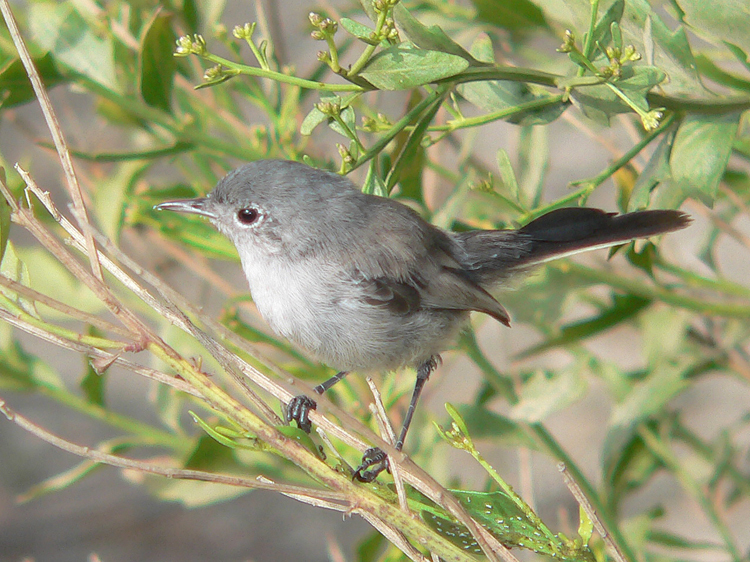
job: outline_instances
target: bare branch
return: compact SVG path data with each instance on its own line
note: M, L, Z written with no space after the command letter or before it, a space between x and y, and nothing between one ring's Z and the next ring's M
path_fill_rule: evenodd
M583 509L593 524L595 529L609 549L616 562L628 562L627 558L621 550L619 546L612 538L610 534L598 516L592 504L585 495L583 491L568 472L565 463L558 463L558 468L563 478L564 482L578 503Z

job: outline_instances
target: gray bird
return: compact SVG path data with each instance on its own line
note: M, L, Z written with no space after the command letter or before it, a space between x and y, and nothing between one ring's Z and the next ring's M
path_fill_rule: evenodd
M392 199L364 194L348 178L292 161L266 160L249 163L229 173L207 197L165 202L154 208L206 216L237 248L254 302L271 328L341 372L314 389L321 394L351 371L382 372L409 366L417 369L417 381L396 448L401 449L422 388L443 352L468 320L471 311L484 312L509 327L510 316L492 294L509 277L542 262L583 251L610 246L683 228L691 222L687 214L672 210L648 210L618 215L591 208L561 208L548 213L516 230L445 231L424 221L413 209ZM387 459L380 449L369 449L354 476L360 480L371 481L387 466ZM308 396L296 396L287 407L287 421L295 420L301 428L310 431L309 410L317 406Z

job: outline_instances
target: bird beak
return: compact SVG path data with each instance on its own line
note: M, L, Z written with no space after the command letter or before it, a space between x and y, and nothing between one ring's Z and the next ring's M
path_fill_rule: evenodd
M203 197L205 198L188 199L168 201L162 203L154 206L154 210L163 210L201 215L210 218L216 218L216 215L208 204L210 199Z

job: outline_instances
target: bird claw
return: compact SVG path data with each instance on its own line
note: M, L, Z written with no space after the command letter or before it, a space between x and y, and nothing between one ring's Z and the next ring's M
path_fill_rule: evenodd
M390 471L388 457L380 448L369 448L364 452L361 463L354 472L353 479L367 483L374 481L380 473L384 470Z
M299 428L309 434L311 430L312 424L309 418L309 411L317 409L317 403L312 399L305 395L297 395L290 400L287 406L285 418L287 423L291 423L291 421L296 421Z

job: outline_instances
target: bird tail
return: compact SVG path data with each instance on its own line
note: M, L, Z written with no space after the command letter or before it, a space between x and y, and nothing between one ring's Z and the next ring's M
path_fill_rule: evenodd
M558 209L545 214L517 230L476 231L460 233L455 235L465 252L467 273L481 284L493 283L536 264L590 250L609 247L639 238L644 238L681 229L692 221L687 214L673 210L648 210L618 215L597 209L572 207Z

